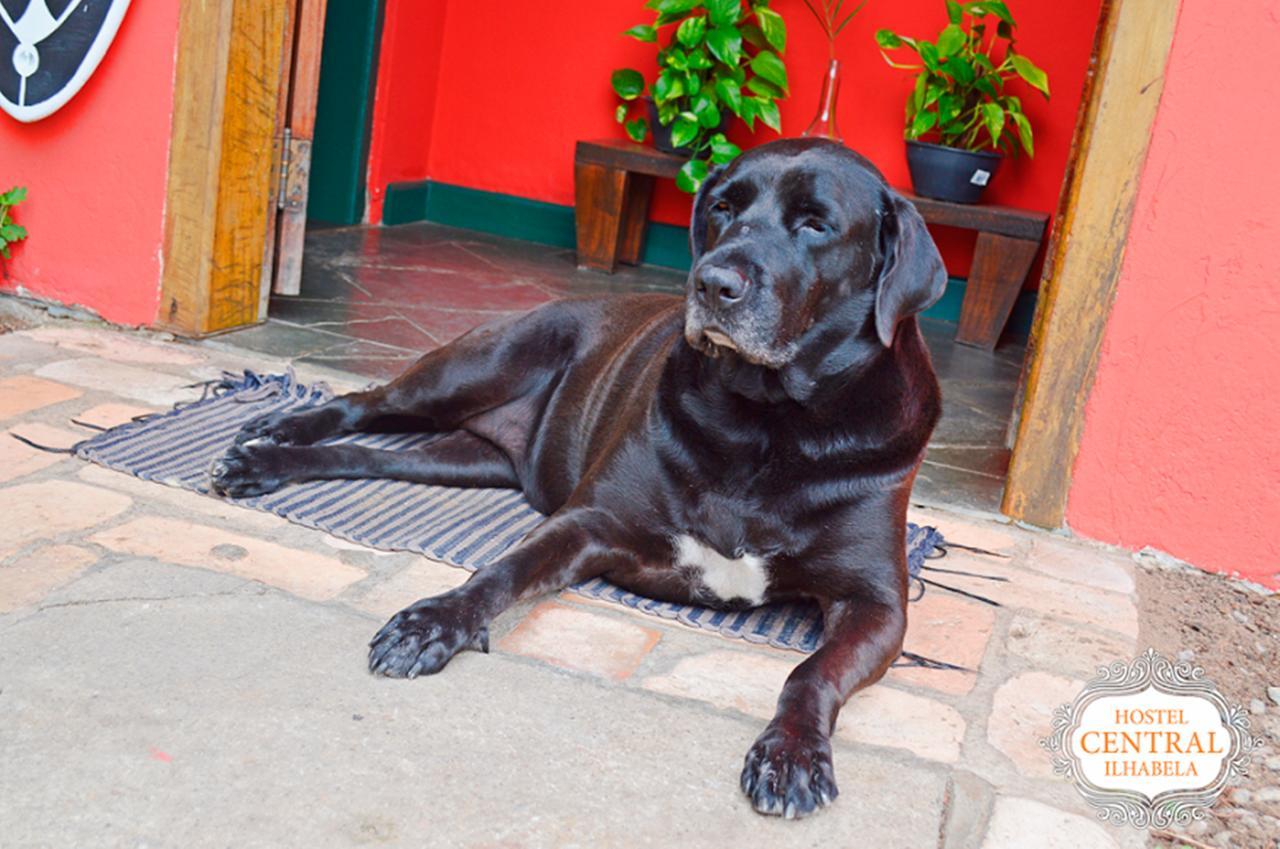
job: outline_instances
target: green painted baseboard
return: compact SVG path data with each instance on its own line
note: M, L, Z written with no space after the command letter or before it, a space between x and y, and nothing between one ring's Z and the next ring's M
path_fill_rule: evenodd
M923 313L922 317L941 320L953 323L958 322L967 284L965 278L950 277L942 298ZM1025 339L1029 336L1036 302L1036 293L1024 291L1017 298L1007 326L1007 331L1017 338Z
M392 183L386 187L382 224L393 225L424 220L558 247L573 248L576 242L574 210L570 207L431 181ZM653 222L648 229L642 263L687 271L691 264L687 228Z
M382 223L387 226L425 221L571 249L576 241L573 207L565 206L447 184L428 180L424 181L389 184L386 189ZM689 270L688 228L652 222L648 229L642 261L647 264L682 270ZM953 322L958 321L965 288L965 279L952 277L943 297L922 315L926 317ZM1035 301L1035 292L1023 292L1018 298L1009 322L1009 330L1022 338L1029 334Z

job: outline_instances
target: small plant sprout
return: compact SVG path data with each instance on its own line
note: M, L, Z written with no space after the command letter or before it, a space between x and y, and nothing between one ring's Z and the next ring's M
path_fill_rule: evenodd
M10 247L13 243L26 239L27 235L25 228L12 221L12 211L15 206L25 200L27 192L26 187L15 187L0 195L0 258L7 260L11 258Z

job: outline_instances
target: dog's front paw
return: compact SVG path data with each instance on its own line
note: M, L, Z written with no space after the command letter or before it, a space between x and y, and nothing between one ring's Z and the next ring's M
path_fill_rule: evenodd
M489 649L488 628L477 621L467 602L455 592L446 595L422 600L396 614L374 637L370 643L368 663L371 672L389 677L414 678L439 672L458 651L469 648L487 653Z
M814 730L790 728L775 721L769 725L749 750L741 776L741 787L758 813L784 816L788 819L805 816L834 800L838 794L832 763L831 747L827 735Z
M235 435L233 445L238 446L250 443L286 444L287 436L283 431L282 424L290 414L286 412L274 412L260 416L245 423Z
M211 465L209 475L210 488L219 495L236 498L246 498L275 491L288 482L284 467L284 458L278 446L268 443L251 443L232 446L221 458Z
M235 436L234 445L265 443L279 445L309 445L331 434L334 430L334 412L324 407L315 409L279 411L261 416L246 423Z

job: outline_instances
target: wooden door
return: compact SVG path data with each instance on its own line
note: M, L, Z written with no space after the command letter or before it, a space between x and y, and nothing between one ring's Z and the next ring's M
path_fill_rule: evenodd
M277 146L280 180L276 190L276 214L271 226L270 248L264 267L264 277L271 280L270 290L278 294L293 295L299 294L306 220L308 185L314 133L326 4L326 0L293 0L296 4L290 43L286 52L290 59L280 97L278 120L280 129ZM268 295L267 287L263 287L263 316Z

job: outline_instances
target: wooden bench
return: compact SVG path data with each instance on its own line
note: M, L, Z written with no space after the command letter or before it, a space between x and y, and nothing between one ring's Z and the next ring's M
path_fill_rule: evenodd
M578 141L575 153L575 213L578 266L613 273L618 263L637 264L642 253L649 206L655 178L674 178L685 159L626 141ZM968 205L917 197L903 191L928 223L974 230L978 234L955 341L989 350L993 349L1011 313L1042 240L1048 220L1047 214L996 206Z

